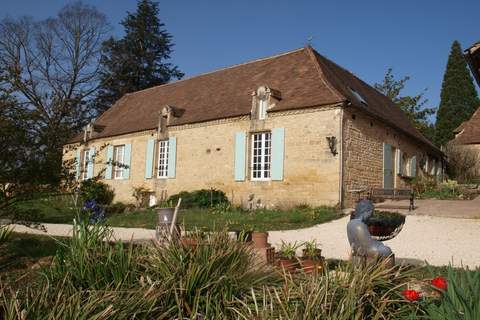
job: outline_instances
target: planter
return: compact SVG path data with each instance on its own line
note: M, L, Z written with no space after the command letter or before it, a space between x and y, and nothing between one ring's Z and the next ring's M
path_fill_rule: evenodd
M186 236L188 237L182 237L180 241L181 245L185 247L189 247L196 248L198 244L198 242L197 238Z
M298 261L279 256L277 262L278 266L286 271L291 273L295 272L297 266L297 262Z
M322 270L323 268L323 261L324 260L320 259L302 258L300 261L300 265L302 270L306 273L318 272Z
M391 235L394 231L395 229L396 228L392 226L376 225L369 225L368 228L369 231L372 236L381 236L379 237L387 236Z
M158 208L156 209L158 218L158 225L166 224L171 225L172 222L175 209L176 208L170 207L172 208Z
M309 252L305 249L302 250L303 255L301 256L305 259L321 260L321 256L322 250L320 249L315 249L315 253L312 255L307 253Z
M254 244L255 248L265 248L270 247L270 244L268 242L268 232L253 232L252 235L252 240Z

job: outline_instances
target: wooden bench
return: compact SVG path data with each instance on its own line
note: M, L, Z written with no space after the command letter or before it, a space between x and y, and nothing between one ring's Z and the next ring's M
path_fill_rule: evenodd
M410 189L397 189L375 188L371 188L368 196L371 201L378 200L384 200L388 199L395 200L410 200L409 207L409 211L414 210L414 191Z

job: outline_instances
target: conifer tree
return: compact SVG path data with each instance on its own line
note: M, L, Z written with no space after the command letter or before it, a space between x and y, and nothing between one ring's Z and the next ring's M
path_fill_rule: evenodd
M444 145L450 140L454 138L453 130L457 127L464 121L468 120L472 115L480 104L473 80L463 56L461 47L459 41L454 41L452 45L445 72L441 92L441 99L437 115L435 135L435 141L438 146Z
M168 62L173 48L172 37L164 28L164 24L158 18L159 10L158 3L147 0L140 0L137 5L137 10L133 13L128 13L126 18L121 22L125 31L124 37L120 39L111 38L103 43L102 68L102 84L96 102L97 111L102 112L106 110L125 94L169 82L173 78L180 79L183 75L177 67Z

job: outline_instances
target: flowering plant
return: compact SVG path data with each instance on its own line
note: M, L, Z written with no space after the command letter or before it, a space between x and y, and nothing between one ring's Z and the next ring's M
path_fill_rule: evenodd
M448 286L446 279L443 277L437 277L431 280L431 284L435 287L441 290L447 290Z
M420 298L420 294L418 291L409 289L407 289L402 291L402 295L403 295L405 299L411 302L416 301Z
M88 220L90 224L99 223L103 223L105 220L105 210L99 205L98 204L95 199L90 199L85 201L83 211L89 214Z

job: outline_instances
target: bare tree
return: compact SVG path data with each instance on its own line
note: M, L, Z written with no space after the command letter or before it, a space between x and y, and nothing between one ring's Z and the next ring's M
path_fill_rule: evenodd
M101 45L106 38L110 29L104 15L92 7L76 2L67 5L58 13L56 17L37 22L27 17L16 19L7 18L0 22L0 69L3 74L0 81L0 90L14 95L28 116L24 119L29 122L31 131L37 138L37 143L43 146L45 171L52 175L60 170L62 145L95 115L91 102L99 85L99 65Z
M445 152L448 160L447 171L449 175L457 180L462 183L469 182L478 175L478 165L480 161L480 157L477 151L473 150L466 146L451 143L446 146Z

